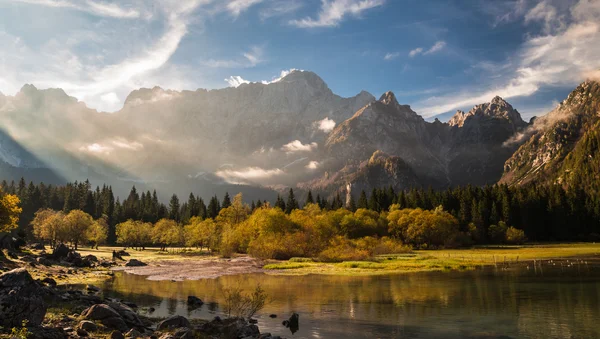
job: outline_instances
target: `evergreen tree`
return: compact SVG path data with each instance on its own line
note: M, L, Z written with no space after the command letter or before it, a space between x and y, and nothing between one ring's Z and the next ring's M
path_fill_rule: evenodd
M286 211L286 205L284 200L283 200L279 194L278 194L276 199L275 206L283 210L284 211Z
M357 208L362 209L367 209L369 206L366 194L364 190L362 190L358 201Z
M309 189L306 201L304 205L305 206L309 204L313 204L314 202L313 196L312 195L312 191L310 190Z
M227 208L231 206L231 200L229 195L228 192L226 192L222 202L221 207L223 209Z
M180 221L180 206L179 199L176 194L173 194L173 195L170 200L169 207L169 218L178 222Z
M285 211L288 215L289 214L295 209L298 209L299 207L294 195L293 189L291 187L288 194L287 202L285 206Z

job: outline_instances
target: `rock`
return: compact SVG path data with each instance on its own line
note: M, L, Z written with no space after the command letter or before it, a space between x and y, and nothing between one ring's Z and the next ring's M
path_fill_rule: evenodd
M297 332L299 328L299 316L297 313L293 313L290 317L289 320L284 321L283 324L285 326L290 329L290 330L292 333L293 334Z
M48 277L45 278L40 281L45 284L53 287L57 286L57 282L53 279Z
M154 307L150 307L149 309L148 307L148 312L151 313L152 313L156 310L155 309Z
M157 326L157 330L161 331L161 330L177 328L183 327L190 328L190 324L188 320L184 317L182 316L177 315L170 317L160 322Z
M123 318L116 310L105 304L97 304L83 311L82 315L84 319L91 320L96 320L101 322L102 324L111 329L115 329L121 331L127 331L129 327Z
M39 243L34 243L29 246L31 249L38 250L45 250L45 246L43 244Z
M180 328L176 329L173 333L174 337L178 338L179 339L194 339L195 337L193 331L193 330L183 327L185 328Z
M64 331L62 328L43 327L38 327L29 328L30 334L26 337L29 339L67 339L68 335Z
M90 262L98 262L98 258L95 256L90 254L90 255L85 256L84 259L88 260Z
M82 329L77 329L76 332L79 336L83 337L87 337L89 335L88 332Z
M86 289L89 291L96 292L100 291L100 288L96 287L98 286L91 285L87 285Z
M127 306L133 309L137 309L138 308L137 304L130 302L123 301L122 303Z
M0 311L0 326L5 328L20 327L25 319L30 326L39 326L42 322L46 313L47 307L43 299L44 289L31 276L25 268L19 268L0 275Z
M254 319L250 318L252 319L248 319L248 322L251 324L257 324L258 322L258 320Z
M26 255L22 257L21 258L20 260L24 262L29 263L36 261L36 258L31 255Z
M124 250L119 250L121 251L117 251L116 254L120 256L130 256L130 254Z
M46 266L51 266L52 264L52 262L48 259L45 257L38 257L37 259L36 257L36 262L39 264Z
M249 324L244 318L230 318L223 320L216 317L213 321L203 324L199 329L200 332L208 336L218 336L224 338L244 338L249 337L256 338L261 334L257 326L253 324Z
M142 338L143 336L143 334L139 332L139 331L135 329L131 329L131 330L126 333L125 332L125 337L128 338Z
M204 303L201 299L195 296L188 296L187 301L187 305L190 306L202 306Z
M69 248L64 244L59 244L59 245L55 247L52 253L52 258L57 261L61 260L66 259L68 254L71 252Z
M108 338L111 339L125 339L124 335L119 331L112 331Z
M130 259L130 260L126 262L125 266L130 267L134 267L147 266L147 264L140 261L136 259Z
M122 303L118 302L107 302L108 306L117 312L127 324L131 327L143 327L144 325L138 316L132 308Z
M270 314L269 317L272 318L277 318L277 315L275 314Z
M94 322L86 320L84 320L80 322L77 327L80 329L82 329L88 332L94 332L98 330L98 327Z

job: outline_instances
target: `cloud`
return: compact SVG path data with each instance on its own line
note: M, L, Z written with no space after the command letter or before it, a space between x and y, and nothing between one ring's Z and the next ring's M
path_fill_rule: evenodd
M265 61L263 60L264 51L262 47L256 46L252 46L249 51L243 53L239 58L231 60L222 60L210 59L206 61L200 62L205 66L213 68L252 68Z
M119 105L121 101L120 100L115 92L111 92L101 95L100 98L101 100L107 103L107 105L112 106L117 106Z
M233 0L227 4L227 8L230 13L235 17L239 16L242 12L246 10L252 6L260 3L264 1L262 0Z
M309 152L317 148L317 143L313 142L309 144L304 144L300 141L299 140L295 140L285 145L280 150L284 151L289 154L299 152Z
M384 60L389 61L395 59L400 56L400 53L396 52L392 52L394 53L388 53L384 56Z
M417 55L422 53L423 52L423 48L419 48L421 47L414 49L409 52L409 56L412 57L413 57Z
M97 154L103 154L108 155L113 149L113 148L109 146L105 146L97 143L93 143L88 145L82 146L78 149L81 151Z
M341 21L348 15L358 16L365 11L383 5L386 0L322 0L322 4L321 9L316 19L309 17L303 19L290 21L290 24L302 28L331 27L338 26Z
M243 184L252 183L258 181L262 181L283 175L285 172L279 168L271 169L265 169L258 167L248 167L241 170L225 169L219 170L214 174L227 182L234 184Z
M248 84L251 82L249 81L244 79L240 76L231 76L228 78L224 80L228 83L230 87L238 87L243 84Z
M430 49L423 53L425 55L432 54L442 50L446 45L446 42L444 41L437 41Z
M266 20L270 18L275 17L286 15L294 12L301 8L304 4L299 0L284 0L282 1L274 1L272 5L265 8L260 11L259 15L262 20Z
M335 127L336 126L336 122L333 120L327 117L322 120L318 121L315 123L318 129L326 133L328 133L332 131Z
M231 87L237 87L242 84L257 83L261 83L266 85L278 82L288 75L296 71L303 72L303 70L299 70L294 68L287 70L282 70L278 76L274 76L271 80L263 80L259 82L253 82L245 79L240 76L231 76L225 80L229 85Z
M315 170L315 169L319 168L320 164L318 161L310 161L309 164L306 165L306 168L311 170Z
M112 144L117 147L123 149L136 151L141 149L144 147L141 143L134 141L135 142L130 142L124 139L118 139L112 141Z
M417 48L414 49L409 52L409 57L414 57L421 54L426 55L433 54L442 50L446 46L446 42L444 41L437 41L432 47L427 50L425 50L421 47Z
M123 8L114 3L108 3L104 2L87 0L88 1L46 0L9 0L9 1L56 8L63 8L81 11L97 16L119 18L135 19L141 16L140 12L137 10L129 8Z
M527 37L517 54L510 59L516 60L497 75L491 74L494 85L489 85L484 90L465 88L461 92L427 99L414 106L427 117L447 112L455 109L464 108L488 101L498 94L505 99L522 96L529 96L537 92L544 86L554 86L573 87L583 81L600 68L600 2L585 0L579 0L565 13L561 14L557 12L556 17L570 17L568 21L563 22L556 20L553 27L545 28L541 35ZM524 15L532 18L543 18L541 10L536 6Z

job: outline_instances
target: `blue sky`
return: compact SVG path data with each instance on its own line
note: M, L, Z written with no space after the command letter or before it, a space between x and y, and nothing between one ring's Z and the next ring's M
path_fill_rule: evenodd
M343 96L352 96L365 89L377 97L387 90L393 90L401 103L410 105L420 114L430 119L437 115L444 121L458 109L467 109L500 94L527 117L547 112L579 83L589 77L597 77L600 66L600 0L207 0L117 1L67 0L0 0L0 92L13 96L24 83L32 83L40 88L59 87L98 110L113 111L120 109L128 93L135 88L158 86L174 89L221 88L247 81L272 81L289 69L311 70L320 75L334 92Z

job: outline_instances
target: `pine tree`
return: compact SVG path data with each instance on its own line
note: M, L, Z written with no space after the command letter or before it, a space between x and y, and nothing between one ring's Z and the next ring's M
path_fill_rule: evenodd
M221 207L223 209L227 208L231 206L231 200L229 195L228 192L226 192L222 202Z
M295 198L294 193L292 188L290 188L288 195L287 202L285 206L285 212L288 214L290 214L294 209L298 209L298 204Z
M305 204L303 205L305 206L309 204L313 204L314 202L314 201L311 190L309 190L308 193Z
M362 190L358 201L357 208L362 209L366 209L369 207L368 202L368 200L366 194L364 190Z
M180 205L179 200L176 194L173 194L170 201L169 206L169 218L178 222L180 221Z
M347 209L353 212L355 212L357 208L354 198L351 194L349 200L347 207Z
M278 193L275 204L275 207L279 208L283 211L286 211L286 206L285 202Z

